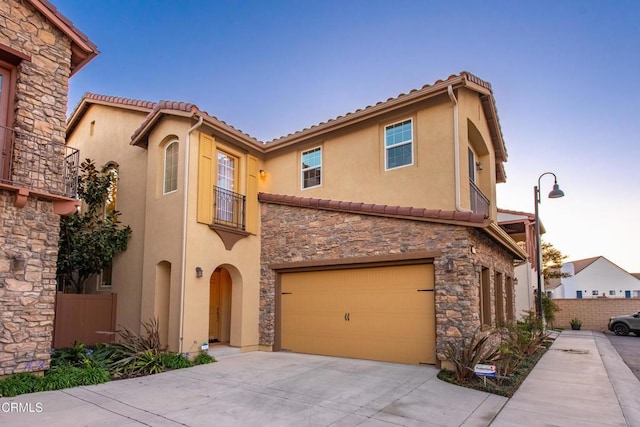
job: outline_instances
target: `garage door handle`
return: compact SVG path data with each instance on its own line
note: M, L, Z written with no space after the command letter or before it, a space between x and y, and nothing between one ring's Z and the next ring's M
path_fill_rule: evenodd
M348 320L347 313L345 313L344 316L344 320L347 321Z
M285 295L289 295L293 293L291 292L283 292L280 294Z
M432 292L435 290L431 289L418 289L417 292Z

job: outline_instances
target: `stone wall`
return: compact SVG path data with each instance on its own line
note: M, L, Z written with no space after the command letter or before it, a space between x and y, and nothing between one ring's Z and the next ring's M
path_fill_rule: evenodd
M15 195L14 191L0 190L0 376L23 371L38 371L48 368L52 341L59 227L59 217L54 214L51 201L30 195L24 208L15 208ZM29 148L43 154L55 152L51 142L64 143L68 86L71 52L69 39L27 3L21 0L0 1L0 43L29 56L31 61L23 60L18 66L13 111L13 126L38 136L35 146Z
M512 257L481 231L471 227L340 212L265 203L261 203L261 237L262 241L260 305L260 345L274 345L275 329L275 288L276 274L268 265L301 261L324 260L406 253L421 251L440 251L441 255L434 259L437 351L439 360L444 360L443 348L445 341L471 336L480 326L479 303L479 271L482 266L500 270L506 275L513 277ZM449 259L454 261L454 269L448 273L445 267Z
M555 314L555 319L551 326L568 329L571 329L570 320L574 318L579 318L582 322L582 329L601 331L606 331L608 323L610 317L618 315L629 315L640 311L640 298L591 298L587 299L552 299L558 306L560 311Z

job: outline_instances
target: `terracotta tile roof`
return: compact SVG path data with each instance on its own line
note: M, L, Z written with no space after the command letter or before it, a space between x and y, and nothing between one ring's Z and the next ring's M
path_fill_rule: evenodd
M259 145L266 152L300 142L304 142L312 137L348 126L370 118L425 99L431 97L446 93L448 86L457 87L466 87L478 93L489 124L491 139L496 155L496 182L506 182L506 176L503 163L507 161L507 154L493 96L491 85L487 82L468 72L464 71L457 75L452 75L444 80L438 80L430 85L425 85L419 89L414 89L409 92L343 115L279 138L266 142L262 142L248 134L210 115L193 104L181 102L162 101L158 103L92 94L83 96L83 101L93 99L108 99L115 104L129 105L154 109L132 136L132 145L144 144L144 139L154 123L164 114L179 113L177 114L191 113L198 116L203 116L207 123L244 140L253 145Z
M258 198L259 202L293 206L345 212L360 214L425 220L430 221L450 223L457 223L462 222L482 226L488 224L488 220L481 214L466 212L435 210L420 208L395 206L331 200L265 193L259 193Z
M438 80L432 84L428 84L419 89L414 89L407 93L402 93L397 96L337 117L290 134L266 142L266 150L274 149L280 146L286 146L331 130L340 128L388 111L406 104L419 101L425 98L445 93L449 85L459 87L467 87L478 92L480 96L482 106L489 125L489 129L493 147L496 154L496 178L498 182L506 182L506 176L503 163L507 161L507 153L499 120L495 101L490 83L489 83L466 71L464 71L457 75L451 75L445 80Z
M132 142L136 142L145 136L146 132L150 131L150 125L160 119L163 114L196 115L203 116L206 122L212 125L225 130L255 145L262 146L263 144L255 138L198 108L195 104L185 102L171 101L164 100L157 102L128 98L104 95L86 92L73 110L67 122L67 136L71 133L76 126L82 116L91 104L97 104L110 105L135 110L148 112L147 116L132 136Z

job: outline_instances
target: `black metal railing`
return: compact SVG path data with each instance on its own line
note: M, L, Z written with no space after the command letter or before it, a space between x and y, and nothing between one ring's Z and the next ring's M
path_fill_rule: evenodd
M477 186L474 182L470 181L470 206L471 210L475 213L483 214L485 218L489 218L489 207L490 203L488 199Z
M214 212L213 223L217 225L221 225L245 231L245 214L246 198L245 196L220 187L214 186Z
M28 189L61 196L76 197L78 188L79 150L20 129L14 129L0 126L0 148L2 146L0 170L0 181L7 184L24 187Z

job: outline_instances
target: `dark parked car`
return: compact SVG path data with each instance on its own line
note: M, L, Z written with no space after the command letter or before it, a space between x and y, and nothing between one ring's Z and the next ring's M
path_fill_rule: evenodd
M638 336L640 336L640 312L630 315L623 315L611 317L608 324L608 329L613 332L617 335L625 336L632 332Z

